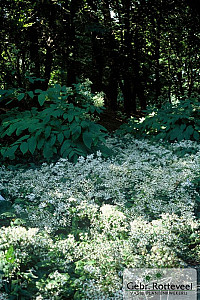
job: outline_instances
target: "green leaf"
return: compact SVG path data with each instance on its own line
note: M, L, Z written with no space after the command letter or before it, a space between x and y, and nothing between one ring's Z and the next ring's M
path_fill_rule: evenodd
M11 136L14 131L18 128L18 124L16 123L12 124L11 124L8 129L4 132L2 137L6 135Z
M7 157L14 158L15 151L17 150L18 146L19 145L15 145L11 147L6 150L3 154L4 157Z
M68 117L68 114L66 113L64 113L63 118L65 121Z
M89 122L84 120L83 120L80 125L81 125L81 127L85 129L86 128L89 126Z
M85 131L82 136L84 144L85 144L87 148L91 149L92 142L93 140L92 139L92 135L87 131Z
M165 139L166 135L166 133L165 132L161 132L157 135L156 135L155 139L156 137L156 140Z
M20 128L22 127L18 127L16 131L16 135L18 136L22 133L23 129Z
M90 112L93 113L95 112L95 107L93 106L90 107Z
M28 143L27 142L23 142L20 146L20 149L23 154L25 154L28 150Z
M73 129L72 132L73 136L72 134L72 140L74 141L78 139L81 134L81 127L79 126L75 126L77 127Z
M45 129L45 138L47 139L50 135L51 131L51 127L49 126L48 125Z
M37 89L36 88L35 93L41 93L44 92L40 89Z
M27 140L28 144L29 151L33 154L35 150L37 145L37 141L35 136L33 136Z
M9 262L10 263L14 263L15 259L14 250L13 246L11 245L8 249L6 253L5 257L8 263Z
M195 130L194 131L193 136L196 141L199 141L200 137L199 132Z
M30 137L30 135L26 135L22 137L17 140L17 144L19 142L21 142L26 139Z
M169 137L171 141L173 141L177 138L179 131L177 128L173 128L175 129L171 130Z
M38 141L37 146L38 150L39 150L43 147L45 140L46 139L42 138Z
M32 122L34 121L30 122L29 127L28 129L30 133L34 133L35 136L38 131L39 130L44 127L43 126L42 124L38 122Z
M71 137L70 136L70 131L69 130L65 130L64 132L64 136L67 138Z
M71 147L67 149L63 152L62 157L67 158L71 150Z
M71 123L72 122L74 118L74 114L68 114L68 121Z
M25 93L22 93L17 96L18 101L20 101L25 97Z
M45 101L46 93L42 92L44 93L42 93L39 95L38 96L38 101L41 107L43 105Z
M60 128L61 124L60 119L52 119L49 123L49 125L53 128L51 129L56 128L54 129Z
M190 124L186 129L184 133L184 136L186 140L189 140L190 139L192 134L193 134L194 130L194 129Z
M63 154L71 145L71 141L69 140L65 140L64 143L63 142L60 152L62 156Z
M75 154L75 153L72 149L68 156L69 160L73 159L72 158Z
M50 115L48 115L43 119L43 123L46 124L50 121Z
M178 142L184 139L184 135L183 131L179 131L179 134L177 136L177 140Z
M56 147L52 147L52 150L56 155L57 153L58 152Z
M55 144L56 140L56 135L52 135L50 141L50 145L51 147Z
M43 132L43 128L41 128L35 132L35 137L38 138L41 134Z
M48 142L44 144L43 153L44 158L47 158L48 159L52 157L53 156L53 152L51 147L49 143Z
M185 130L186 126L186 124L181 124L180 128L183 132Z
M75 120L78 124L80 121L80 117L79 116L75 116Z
M107 132L107 129L101 125L99 124L95 124L94 122L90 122L90 130L94 132L104 131Z
M98 149L100 150L103 156L107 158L108 157L112 155L113 155L113 151L104 145L99 145Z
M76 163L78 159L78 155L75 153L72 158L72 162L75 163Z
M63 112L62 111L61 109L56 109L58 110L55 110L50 114L56 118L61 116Z
M64 136L63 133L60 133L57 135L57 139L60 144L62 144L63 140L64 140Z
M34 98L34 94L33 91L30 91L26 93L30 96L29 97L33 99Z
M25 222L25 221L19 218L15 219L13 223L14 225L18 225L18 226L26 223Z
M81 142L76 142L76 151L79 155L86 156L88 153L88 148Z

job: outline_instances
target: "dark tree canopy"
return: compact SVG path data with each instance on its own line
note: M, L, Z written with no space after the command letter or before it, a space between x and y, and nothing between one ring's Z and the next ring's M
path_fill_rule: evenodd
M107 106L115 110L119 107L129 114L141 109L146 109L147 104L154 104L159 108L164 102L199 93L199 54L200 38L199 5L198 1L144 0L133 1L127 0L114 1L110 0L99 1L95 0L80 0L66 1L62 0L24 1L8 0L2 2L0 6L1 41L0 52L0 80L2 89L21 88L32 90L39 89L46 90L51 83L59 83L63 85L71 86L81 80L89 78L92 83L92 92L101 91L105 92L105 102ZM43 81L30 79L30 78L43 79Z

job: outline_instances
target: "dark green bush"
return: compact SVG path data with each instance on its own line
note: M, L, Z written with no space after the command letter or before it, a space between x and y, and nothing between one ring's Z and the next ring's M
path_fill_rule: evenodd
M121 126L119 133L133 133L137 137L150 137L156 140L167 140L172 142L176 141L187 140L192 140L199 141L200 137L200 104L197 99L187 99L183 100L176 105L168 104L164 105L161 109L156 108L145 110L146 116L141 119L130 119L128 123Z
M94 115L101 113L102 109L92 104L92 94L79 89L71 89L57 84L46 91L36 90L32 96L37 95L41 110L33 106L30 110L20 111L17 107L11 110L1 116L0 135L1 140L5 141L2 146L1 151L1 155L5 158L14 159L18 150L23 154L41 155L46 159L52 158L55 154L75 162L80 155L85 156L89 153L100 149L104 155L108 155L109 149L103 145L105 141L106 133L106 129L102 126L94 122ZM25 93L17 95L19 102L25 97ZM73 96L75 103L69 103L68 98ZM89 98L87 104L86 100L87 96Z

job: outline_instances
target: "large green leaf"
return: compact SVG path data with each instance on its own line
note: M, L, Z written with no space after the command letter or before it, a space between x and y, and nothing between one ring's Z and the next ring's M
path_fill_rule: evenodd
M33 99L34 98L34 94L33 91L30 91L26 93L30 96L29 97Z
M56 117L56 118L61 116L63 112L61 109L56 109L58 110L54 110L51 114L52 116Z
M38 97L38 101L41 107L43 104L44 104L46 96L46 93L42 92L44 93L39 94Z
M52 157L53 156L53 152L52 148L48 142L47 141L44 145L43 152L43 156L48 159Z
M69 161L70 159L70 162L75 155L78 159L78 157L74 150L72 149L68 155ZM76 162L77 159L74 160L73 158L73 162Z
M45 139L44 138L40 138L37 144L38 151L39 150L40 150L43 146L45 142Z
M50 145L51 147L55 144L56 140L56 135L52 135L49 142L50 142Z
M35 136L36 138L40 136L43 131L43 128L41 128L35 132Z
M44 92L40 89L37 89L36 88L35 93L41 93Z
M25 97L25 93L22 93L17 96L18 101L20 101Z
M67 148L63 153L62 156L63 158L67 158L69 154L70 153L72 148L71 147Z
M74 141L78 139L81 134L81 128L82 127L78 126L72 130L72 140Z
M68 150L71 145L71 141L69 140L65 140L64 143L63 142L60 152L62 156L63 154L66 150Z
M21 142L30 137L30 135L27 135L23 136L17 140L17 144L19 142Z
M25 154L28 150L29 146L27 142L23 142L20 146L20 149L23 154Z
M43 118L43 115L41 119L43 119L43 123L43 124L47 124L50 120L50 115L48 115Z
M83 141L85 145L88 149L91 149L92 141L93 141L92 137L94 137L87 131L85 131L82 136L83 140Z
M50 135L51 131L51 126L47 126L45 129L45 136L46 140Z
M17 129L19 125L16 123L12 124L11 124L7 130L2 134L2 138L3 137L6 135L11 136L16 129Z
M12 146L6 150L3 154L4 157L7 157L14 158L15 151L17 150L18 146L19 145L14 145Z
M88 121L84 120L80 122L82 123L80 124L83 129L84 127L84 129L88 127L90 123Z
M69 112L68 116L68 120L71 124L72 120L73 122L74 116L73 112Z
M63 119L66 120L68 117L68 113L64 113L63 115Z
M199 132L195 130L193 134L194 139L197 141L199 141L200 137Z
M35 150L37 145L37 141L35 136L33 136L27 140L28 144L29 151L33 154Z
M93 122L91 122L90 127L91 130L95 132L99 131L97 132L102 131L107 132L107 129L101 125L99 124L97 124Z
M68 139L70 136L70 131L69 130L65 130L64 132L64 136Z
M62 132L61 132L57 135L57 139L60 144L62 144L63 140L64 140L64 136Z
M113 155L113 151L104 145L99 145L98 148L101 152L104 157L108 157L112 155Z
M169 135L170 140L173 141L177 139L178 139L178 137L181 131L179 126L177 126L172 130L171 131Z
M186 129L184 133L184 138L187 140L189 140L191 137L194 131L194 129L190 124Z

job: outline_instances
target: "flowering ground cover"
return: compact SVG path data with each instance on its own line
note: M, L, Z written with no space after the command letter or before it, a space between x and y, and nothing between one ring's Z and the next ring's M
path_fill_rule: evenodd
M90 155L86 158L80 157L75 165L62 158L55 163L27 167L19 166L0 166L0 194L7 200L0 203L0 272L0 289L3 299L38 299L122 299L122 275L124 268L145 267L181 267L200 264L199 212L200 200L199 174L200 156L200 145L189 140L171 144L153 143L147 140L138 140L126 134L123 138L111 137L107 141L107 145L114 151L114 155L107 159L102 157L100 151L95 155Z

